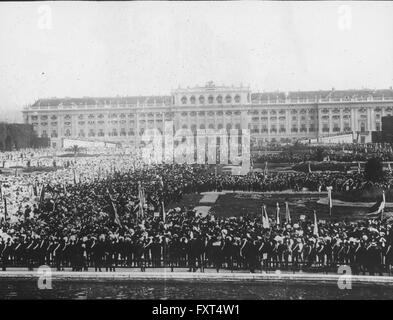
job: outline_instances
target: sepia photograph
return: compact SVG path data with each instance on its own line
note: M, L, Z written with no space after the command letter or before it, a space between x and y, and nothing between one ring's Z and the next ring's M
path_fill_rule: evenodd
M241 316L244 311L241 300L391 300L393 294L393 2L345 1L173 1L58 1L16 2L0 2L0 300L88 300L105 299L162 301L143 308L153 317ZM201 302L191 305L175 304L177 300Z

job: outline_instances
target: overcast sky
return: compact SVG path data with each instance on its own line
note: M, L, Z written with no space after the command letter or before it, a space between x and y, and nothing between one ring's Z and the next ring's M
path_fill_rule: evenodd
M253 91L335 89L362 88L388 88L393 85L393 2L282 2L273 2L98 2L68 2L0 3L0 121L8 117L9 121L20 119L20 111L24 105L46 97L64 97L169 94L172 88L201 85L212 79L217 84L250 85Z

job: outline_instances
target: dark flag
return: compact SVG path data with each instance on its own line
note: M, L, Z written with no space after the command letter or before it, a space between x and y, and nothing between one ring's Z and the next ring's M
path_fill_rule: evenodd
M120 226L121 226L121 223L118 214L116 204L115 204L113 199L107 187L107 191L106 189L108 195L112 210L112 211L114 222Z
M5 196L4 198L4 216L6 221L7 219L8 212L7 207L7 201Z
M37 184L35 181L33 188L33 192L34 196L37 196L38 195L37 188Z
M44 201L45 197L45 187L43 184L42 187L40 197L40 203L42 203Z
M75 169L73 169L73 173L74 185L76 185L77 184L76 179L76 174Z
M165 209L164 202L163 200L161 204L162 206L162 213L163 221L165 224L166 220L166 214Z

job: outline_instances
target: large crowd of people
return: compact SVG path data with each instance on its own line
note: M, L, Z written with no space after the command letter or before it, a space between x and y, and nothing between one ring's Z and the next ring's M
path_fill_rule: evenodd
M263 225L261 217L252 216L232 217L217 217L209 214L205 216L196 214L191 208L164 209L178 204L184 194L226 190L263 191L301 190L324 191L331 185L335 191L360 189L367 183L361 173L356 174L324 172L300 173L287 172L267 173L250 173L244 176L235 176L213 172L203 165L171 164L146 165L135 153L120 150L94 157L64 159L55 170L38 174L0 174L1 186L1 231L0 255L3 271L12 266L23 266L31 268L46 264L61 270L70 267L74 270L87 270L88 266L98 270L113 270L117 267L137 267L143 270L147 267L184 267L190 270L212 266L218 270L223 267L232 269L247 268L252 272L265 268L319 268L323 271L341 264L350 264L355 272L381 273L389 271L393 262L392 237L391 225L388 221L372 220L353 222L319 222L316 230L313 220L289 221L279 224L271 216L269 228ZM389 177L379 184L386 190L392 186ZM26 158L38 158L30 153Z
M293 164L301 162L316 161L320 161L325 160L349 163L353 162L366 161L371 158L376 157L387 162L393 161L393 152L391 144L351 144L343 143L341 144L337 144L325 146L324 147L311 145L281 146L269 146L264 149L258 150L254 150L252 154L252 158L255 163L288 163Z

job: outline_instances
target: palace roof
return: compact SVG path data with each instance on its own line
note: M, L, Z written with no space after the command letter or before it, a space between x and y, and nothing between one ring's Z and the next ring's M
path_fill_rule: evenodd
M308 91L278 92L272 92L252 93L251 97L252 101L272 101L289 99L290 100L304 100L317 99L322 100L326 99L337 100L351 100L353 99L366 100L371 97L374 99L383 98L393 98L393 89L381 89L377 90L373 89L345 90L337 90L334 89L330 90Z
M282 102L287 101L291 102L317 100L323 101L360 100L367 100L371 98L376 100L393 99L393 89L381 89L337 90L304 91L300 91L284 92L280 91L274 92L267 92L251 93L251 99L253 103L264 102L264 103L277 101ZM107 97L59 98L39 99L32 105L33 107L44 106L71 106L94 105L139 105L170 105L172 100L171 95L166 96L139 96L117 97Z
M137 103L142 104L153 104L162 105L162 103L168 104L172 101L170 96L132 96L130 97L94 97L72 98L58 98L40 99L35 102L32 106L63 106L96 105L136 105Z

